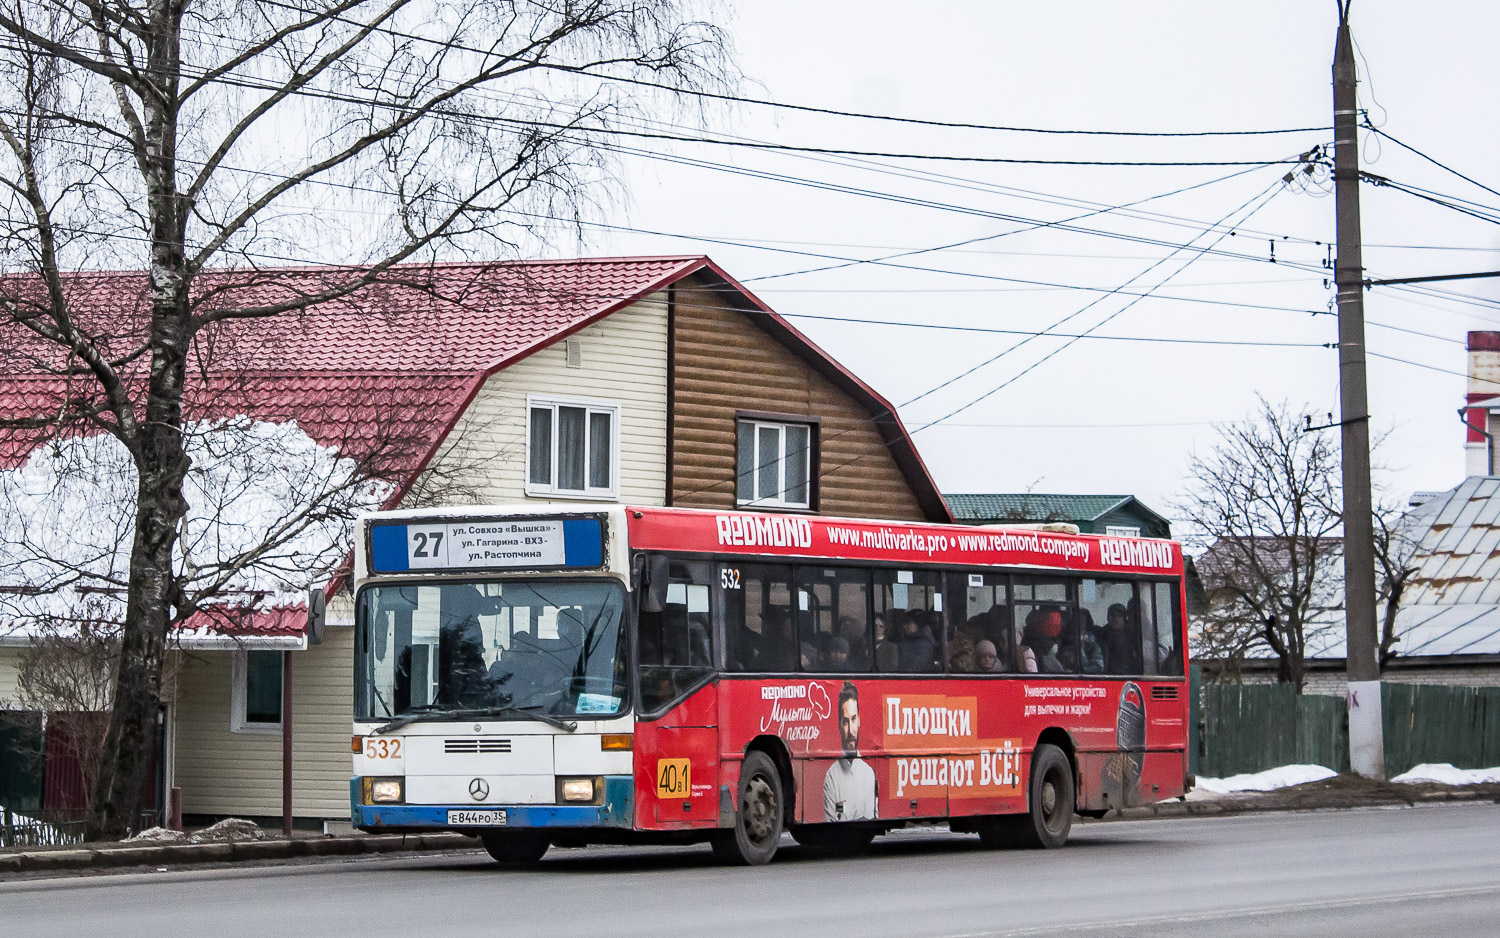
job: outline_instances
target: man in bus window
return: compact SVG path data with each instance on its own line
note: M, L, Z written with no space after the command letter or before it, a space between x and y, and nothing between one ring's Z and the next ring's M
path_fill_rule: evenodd
M852 681L845 681L839 694L837 716L839 733L843 748L843 756L829 767L824 780L825 820L829 822L871 818L876 817L876 781L873 769L859 757L858 744L860 725L858 691Z

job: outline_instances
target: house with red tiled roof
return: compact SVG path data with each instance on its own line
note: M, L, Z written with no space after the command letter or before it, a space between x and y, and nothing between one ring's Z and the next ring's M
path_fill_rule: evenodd
M201 338L196 360L205 362L187 400L188 419L208 421L242 417L280 427L295 424L309 451L352 461L382 480L372 507L465 503L606 502L769 510L939 522L953 519L893 406L704 256L688 256L409 266L394 268L373 285L295 315L227 320ZM267 817L281 814L282 683L286 655L292 658L293 811L301 819L346 819L354 630L348 590L334 587L322 643L310 642L303 607L249 582L244 600L198 615L181 630L163 727L160 790L179 789L186 815ZM322 289L330 272L316 269L201 274L197 285L213 303L265 306ZM103 320L130 321L149 299L144 274L76 274L74 307ZM0 360L0 418L66 406L75 387ZM0 473L22 471L37 460L46 436L16 431L0 437ZM25 634L0 623L0 708L11 694Z

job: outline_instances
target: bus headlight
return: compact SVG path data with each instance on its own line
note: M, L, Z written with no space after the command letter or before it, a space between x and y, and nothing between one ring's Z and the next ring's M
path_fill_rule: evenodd
M370 803L401 803L404 799L403 778L375 778L370 780L369 785Z
M559 800L563 802L594 802L596 791L595 778L565 778L559 780Z

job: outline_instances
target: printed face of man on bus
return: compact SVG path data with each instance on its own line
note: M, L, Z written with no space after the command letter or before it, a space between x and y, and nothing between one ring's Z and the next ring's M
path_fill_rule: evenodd
M858 740L860 728L860 722L857 696L841 694L839 712L839 730L845 756L851 758L858 755Z
M838 696L838 727L844 755L829 766L824 777L824 819L829 822L876 818L877 814L876 781L874 771L858 754L858 746L860 725L857 687L850 681L845 681Z

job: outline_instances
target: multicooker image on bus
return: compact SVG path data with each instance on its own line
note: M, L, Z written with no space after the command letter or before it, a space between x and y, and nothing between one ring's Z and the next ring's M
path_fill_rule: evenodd
M502 864L537 863L550 847L605 843L708 843L725 862L770 862L784 835L825 849L857 849L897 827L941 823L995 846L1061 847L1075 818L1181 796L1191 784L1186 768L1187 698L1181 550L1174 542L1013 527L941 526L807 516L642 507L567 510L550 506L384 512L365 517L356 551L357 626L351 808L354 826L370 832L458 831L472 835Z

